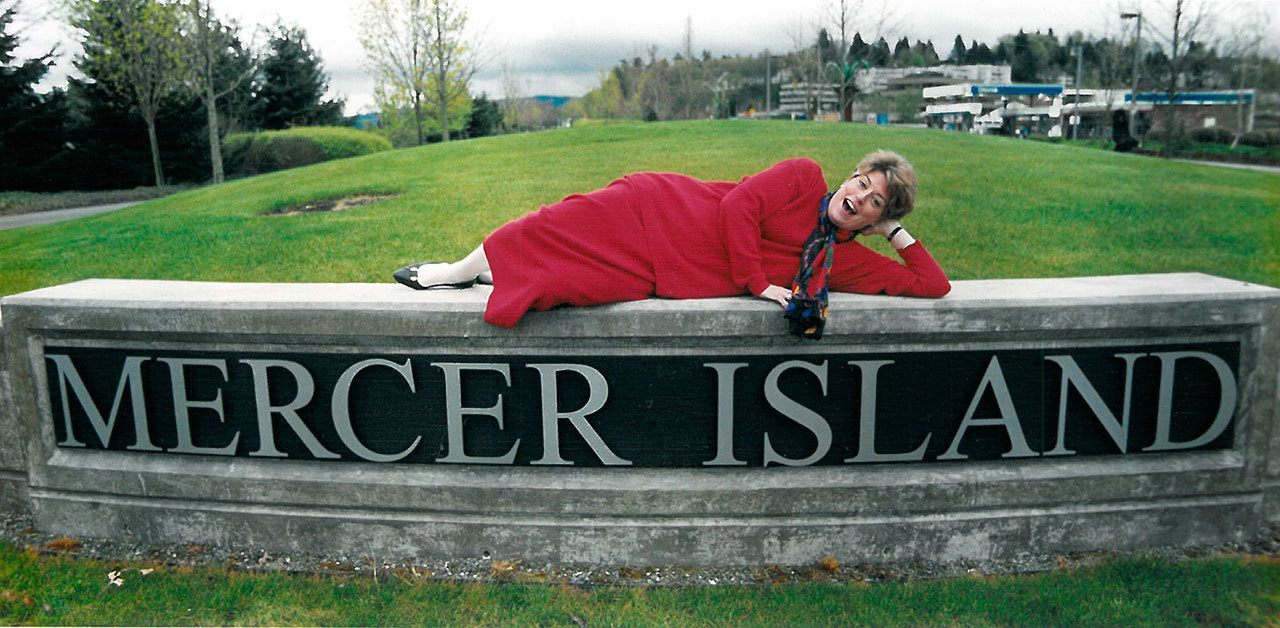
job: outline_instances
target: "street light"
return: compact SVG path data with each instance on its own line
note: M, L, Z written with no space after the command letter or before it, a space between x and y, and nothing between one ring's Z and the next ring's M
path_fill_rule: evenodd
M1074 142L1078 137L1078 127L1082 119L1080 115L1080 86L1082 70L1082 45L1076 44L1072 49L1077 61L1076 75L1074 84L1075 90L1075 99L1073 109L1075 120L1072 126L1072 131L1071 138Z
M1135 131L1136 127L1137 104L1140 60L1141 60L1140 38L1142 23L1142 12L1122 12L1119 17L1123 20L1136 19L1136 24L1134 40L1134 56L1133 79L1128 127L1129 135L1136 140L1137 136Z

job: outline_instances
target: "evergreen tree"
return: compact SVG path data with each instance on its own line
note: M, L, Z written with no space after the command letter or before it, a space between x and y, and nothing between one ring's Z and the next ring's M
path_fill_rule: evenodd
M861 38L860 33L855 33L854 39L850 45L849 52L849 59L856 61L866 59L870 51L870 46Z
M818 34L817 45L820 57L824 63L829 62L837 62L840 53L835 49L837 48L826 28L820 28Z
M61 189L124 189L153 184L148 137L136 131L144 124L141 116L129 102L119 98L99 83L74 79L69 80L66 97L68 111L65 149L56 162ZM208 178L210 165L205 115L199 99L187 92L179 91L158 103L156 122L158 147L165 160L165 176L168 181L203 181Z
M40 57L18 63L14 53L20 42L17 34L11 31L18 3L0 0L0 190L44 190L57 188L57 182L49 177L49 167L63 151L63 121L65 117L65 94L57 90L47 95L36 94L34 87L44 76L52 65L53 50Z
M903 36L895 45L892 52L892 61L895 66L903 66L910 65L911 56L912 52L910 43L907 37Z
M1038 79L1039 69L1036 58L1031 48L1030 38L1024 31L1019 30L1018 34L1014 36L1012 44L1011 74L1013 82L1034 82Z
M967 63L966 58L966 48L962 37L958 34L955 38L952 49L948 57L948 62L958 65L963 65Z
M886 40L881 36L872 47L869 56L867 60L874 66L880 66L878 67L888 66L892 58L892 54Z
M966 62L970 64L995 64L997 61L996 55L987 44L983 43L980 44L975 41L973 46L969 50L966 57Z
M261 126L268 129L281 129L297 126L320 125L334 125L340 123L344 104L342 100L321 100L328 89L328 79L319 57L309 44L305 30L299 27L278 23L268 45L268 50L262 62L259 87L256 96Z
M497 102L488 99L487 95L483 93L473 99L470 116L466 130L466 137L473 138L494 135L502 126L502 113Z
M992 54L993 63L1011 63L1013 55L1011 45L1002 40L997 45Z
M912 48L913 55L918 57L914 62L919 65L930 66L936 65L941 62L931 39L926 42L917 41Z

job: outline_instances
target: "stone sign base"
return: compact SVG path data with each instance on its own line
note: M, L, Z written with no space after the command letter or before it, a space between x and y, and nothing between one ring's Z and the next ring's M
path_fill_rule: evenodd
M826 336L818 343L788 337L776 304L746 298L644 302L532 314L513 331L489 327L479 320L488 288L417 293L392 284L244 284L91 280L10 296L0 302L4 343L0 398L0 504L30 511L39 530L72 535L358 555L497 558L571 563L699 565L802 564L830 555L844 562L1010 558L1076 551L1242 541L1280 517L1280 430L1276 430L1280 339L1280 290L1195 273L1063 279L958 282L941 301L834 294ZM625 374L655 364L660 367L638 380Z

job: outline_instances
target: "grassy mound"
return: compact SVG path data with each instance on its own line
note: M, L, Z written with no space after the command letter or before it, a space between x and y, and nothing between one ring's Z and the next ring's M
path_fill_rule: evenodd
M392 149L391 143L386 139L368 132L346 127L300 127L287 130L232 134L224 140L223 149L228 174L235 176L262 174L331 160L360 156Z
M1175 162L1060 145L917 129L759 121L692 122L613 125L488 138L372 154L249 178L178 194L113 213L69 222L0 232L0 295L91 277L290 282L387 282L391 271L408 262L462 256L501 224L572 193L593 190L626 173L644 170L678 171L711 180L735 180L787 157L810 156L821 163L832 186L848 174L861 154L880 147L900 151L915 163L921 179L917 210L905 223L926 243L953 279L1067 276L1195 270L1280 287L1280 176ZM351 210L276 217L262 215L270 209L365 194L395 197Z

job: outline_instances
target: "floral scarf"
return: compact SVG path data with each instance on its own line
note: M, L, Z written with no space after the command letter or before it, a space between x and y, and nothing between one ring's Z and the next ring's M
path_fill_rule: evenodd
M800 337L815 340L821 339L828 312L828 277L834 258L834 247L837 242L838 228L828 219L827 210L832 194L828 193L821 201L818 208L818 225L804 243L798 271L793 281L792 294L788 300L784 316L788 321L790 333Z

